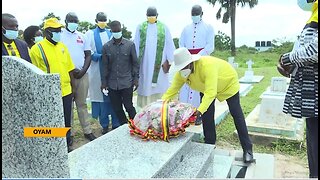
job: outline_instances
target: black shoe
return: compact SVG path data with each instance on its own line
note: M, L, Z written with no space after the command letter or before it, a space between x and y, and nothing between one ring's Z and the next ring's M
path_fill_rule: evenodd
M72 150L71 146L67 146L68 153L72 151L73 149Z
M244 151L243 155L243 159L244 163L252 163L254 161L253 157L253 153L250 149L249 151Z
M94 133L89 133L91 134L84 134L84 137L89 140L91 141L97 138L92 134Z
M108 128L104 128L103 127L102 132L103 135L109 132L109 129Z
M195 122L196 127L197 126L202 124L202 118L200 117L198 117Z
M73 138L75 137L71 136L70 137L68 140L68 144L66 145L71 146L72 146L73 142Z

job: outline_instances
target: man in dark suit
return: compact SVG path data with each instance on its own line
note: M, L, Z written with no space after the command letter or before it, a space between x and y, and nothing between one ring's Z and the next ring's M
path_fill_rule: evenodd
M18 35L18 22L14 16L10 14L4 13L6 14L2 14L2 56L6 55L19 57L29 62L31 62L30 57L28 52L28 48L27 44L23 41L17 39Z

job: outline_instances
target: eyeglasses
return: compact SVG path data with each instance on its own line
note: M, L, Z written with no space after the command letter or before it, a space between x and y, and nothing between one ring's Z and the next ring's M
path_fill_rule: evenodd
M10 51L11 52L11 56L16 56L16 54L12 46L10 45L12 44L8 44L7 47Z

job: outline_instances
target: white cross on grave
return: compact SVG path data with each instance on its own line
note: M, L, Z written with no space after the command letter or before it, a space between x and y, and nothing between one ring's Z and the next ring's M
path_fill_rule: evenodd
M254 64L254 63L251 59L245 63L248 65L248 70L252 70L252 64Z

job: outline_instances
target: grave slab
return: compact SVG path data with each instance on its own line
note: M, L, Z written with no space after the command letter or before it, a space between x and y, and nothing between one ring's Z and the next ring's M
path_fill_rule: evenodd
M127 178L140 179L151 178L158 173L163 166L181 150L192 138L193 134L188 132L176 138L171 138L169 143L162 141L144 141L140 138L129 134L129 128L126 124L92 141L69 153L70 178L77 178L89 179L94 178Z
M252 90L253 86L254 85L250 84L240 83L240 88L239 92L240 96L243 96L241 97L245 96Z
M249 80L244 77L241 77L239 80L240 83L258 83L265 77L263 76L254 75L252 78L252 79Z

